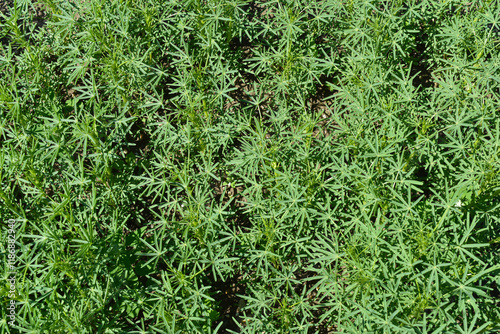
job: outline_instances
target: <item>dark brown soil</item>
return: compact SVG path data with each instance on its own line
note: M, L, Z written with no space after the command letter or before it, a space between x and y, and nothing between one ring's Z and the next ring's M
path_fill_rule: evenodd
M13 1L11 0L0 0L0 11L2 14L6 14L7 13L9 8L13 5Z

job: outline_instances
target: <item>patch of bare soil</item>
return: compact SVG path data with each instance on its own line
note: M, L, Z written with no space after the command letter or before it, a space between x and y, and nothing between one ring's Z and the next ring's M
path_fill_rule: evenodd
M11 0L0 0L0 12L2 12L2 14L6 14L9 8L13 5L13 1Z

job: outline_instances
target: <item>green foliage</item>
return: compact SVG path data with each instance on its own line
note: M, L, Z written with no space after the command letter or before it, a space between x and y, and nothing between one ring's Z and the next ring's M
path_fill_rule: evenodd
M0 333L494 333L500 331L500 240L500 1L348 1L144 0L22 1L16 1L0 18L0 220L18 219L16 249L16 328L1 320ZM3 266L2 303L9 303L7 278L10 268ZM4 264L8 256L6 228L2 227L0 247Z

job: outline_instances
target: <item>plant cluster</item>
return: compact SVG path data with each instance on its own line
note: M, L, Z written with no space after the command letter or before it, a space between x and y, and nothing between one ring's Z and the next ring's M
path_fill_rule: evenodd
M0 333L497 333L500 329L500 2L496 0L394 0L306 0L16 0L0 15L0 220L17 219L17 308L15 328L7 324L5 307L1 307ZM3 305L9 304L9 267L3 266L1 294ZM0 248L3 262L7 263L7 232L2 227Z

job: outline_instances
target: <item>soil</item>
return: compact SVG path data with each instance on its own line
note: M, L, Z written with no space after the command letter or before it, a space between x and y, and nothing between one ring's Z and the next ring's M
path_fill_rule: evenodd
M5 15L7 13L8 9L8 8L12 6L13 2L12 0L0 0L0 12Z

